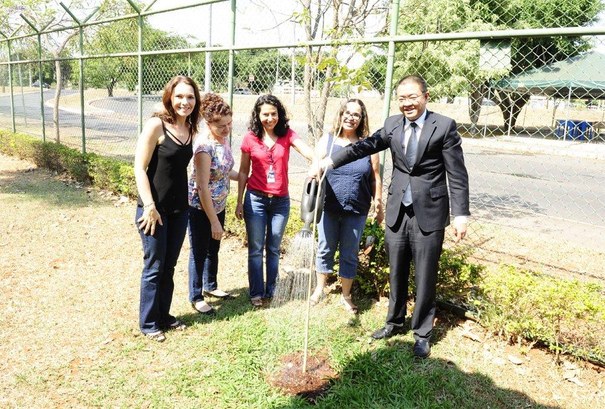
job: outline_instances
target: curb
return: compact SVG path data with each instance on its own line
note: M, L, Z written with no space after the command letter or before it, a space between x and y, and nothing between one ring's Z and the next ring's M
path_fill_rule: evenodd
M508 137L510 136L504 136L500 137L492 137L480 139L463 138L463 148L466 146L476 148L490 149L504 152L532 154L544 154L560 156L578 157L582 158L600 160L605 160L605 144L601 143L543 139L520 136Z

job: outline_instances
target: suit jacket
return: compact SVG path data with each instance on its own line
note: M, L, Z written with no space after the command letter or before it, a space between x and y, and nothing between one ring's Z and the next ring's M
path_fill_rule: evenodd
M411 185L414 211L420 229L429 232L443 229L449 224L450 206L452 214L457 216L470 215L469 206L469 197L468 174L465 166L460 137L457 132L457 126L454 120L436 113L428 111L418 142L418 148L415 163L407 163L403 143L403 131L405 119L402 114L392 116L386 119L383 127L372 135L331 155L335 168L362 157L390 148L392 157L393 172L388 191L386 210L386 225L392 228L397 222L404 192L409 182Z

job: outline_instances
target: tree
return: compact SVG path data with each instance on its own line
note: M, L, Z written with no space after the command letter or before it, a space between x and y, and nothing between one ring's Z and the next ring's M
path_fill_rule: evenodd
M290 72L291 67L290 58L286 55L275 49L268 50L260 49L255 49L251 50L243 50L236 53L235 62L235 85L248 87L255 93L262 93L271 92L273 86L277 81L281 79L281 73Z
M343 80L354 83L362 80L365 67L355 70L347 67L347 63L356 51L353 47L348 56L339 55L339 47L330 47L325 50L320 47L307 46L305 50L304 81L305 110L308 124L308 131L313 140L317 140L323 132L324 123L328 98L333 87ZM293 18L303 25L305 40L312 41L320 38L336 40L340 40L356 35L364 36L367 18L373 14L384 13L387 0L354 0L350 1L338 0L298 0L303 8L301 12L294 14ZM311 91L317 71L321 71L324 79L321 81L319 93L319 101L311 101ZM369 82L364 85L369 86Z
M66 29L74 25L74 21L56 0L29 0L21 2L19 7L10 7L17 2L6 0L8 4L9 20L15 21L15 13L23 15L38 30L44 30L45 34L41 36L42 48L44 53L43 57L50 57L54 60L56 85L53 109L53 120L55 131L55 141L60 144L59 105L64 78L63 72L64 66L59 59L64 56L69 43L79 32L75 29ZM69 7L74 10L89 9L91 5L98 3L93 0L73 0Z
M113 58L91 59L85 61L85 77L88 85L97 88L107 88L108 97L113 97L114 88L122 81L132 90L137 82L137 72L138 68L136 57L111 57ZM92 55L101 55L121 52L136 51L138 46L136 42L138 30L136 18L116 21L99 26L94 35L88 36L85 46L86 53ZM71 63L76 65L77 61ZM127 39L131 41L123 41Z
M397 46L396 57L397 64L395 74L399 76L414 72L423 74L431 86L432 96L436 98L468 94L470 98L469 113L473 125L477 122L482 101L486 94L490 80L499 79L502 75L519 73L531 68L538 67L573 56L586 49L587 43L579 38L550 38L516 38L510 42L511 54L511 63L508 70L482 70L479 65L480 41L462 41L403 43ZM599 0L433 0L429 2L410 0L401 3L399 32L413 34L556 27L584 25L595 21L597 15L603 8L603 3ZM529 95L496 92L493 98L502 110L505 124L512 127L521 109L529 99Z

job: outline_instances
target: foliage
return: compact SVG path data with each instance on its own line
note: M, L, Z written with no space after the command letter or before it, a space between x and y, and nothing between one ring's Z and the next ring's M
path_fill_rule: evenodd
M482 274L484 270L483 266L468 262L472 250L468 247L458 247L454 250L444 249L440 258L438 277L437 293L440 300L469 308L473 308L476 295L480 293L480 286ZM389 289L389 264L384 241L384 230L372 220L367 219L361 242L363 244L368 242L368 237L372 237L373 245L360 248L359 263L357 279L361 292L367 296L376 297L384 297ZM410 274L410 293L415 293L414 272L413 265Z
M397 45L396 56L395 79L408 74L417 73L424 76L431 88L433 99L444 97L451 98L461 95L470 95L469 115L474 124L478 119L480 107L489 80L496 80L510 73L515 74L574 56L588 48L588 41L579 37L553 37L514 38L510 42L510 64L509 68L487 69L480 67L480 41L405 42ZM430 2L411 0L402 3L398 32L415 35L419 34L540 28L588 25L596 20L599 13L605 6L601 0L541 0L507 0L503 1L485 0L437 0ZM528 98L516 93L503 93L496 91L492 97L501 109L506 127L513 126Z
M88 170L88 174L93 185L103 189L111 190L131 198L136 197L137 193L134 171L132 164L124 161L100 156L95 154L87 154Z
M254 94L270 93L275 83L284 78L290 78L291 74L291 66L290 57L275 49L263 50L265 49L255 49L251 50L244 50L238 51L235 55L235 81L236 86L249 87ZM295 70L298 70L294 77L299 78L302 68L297 64Z
M304 77L305 111L308 127L308 132L312 140L318 140L323 131L328 96L334 88L346 84L355 88L369 88L371 85L367 79L367 66L363 65L358 69L348 68L348 63L359 50L355 47L343 46L337 44L339 40L366 35L367 19L384 11L387 2L383 0L363 0L351 3L339 1L329 2L315 2L311 0L298 0L302 7L302 11L293 13L292 18L300 24L304 31L306 40L311 41L321 38L335 41L331 47L326 48L310 46L305 48ZM311 89L319 91L319 100L310 100ZM321 80L317 84L318 73Z
M91 87L107 89L109 97L113 96L113 90L121 82L126 88L133 89L138 80L137 72L138 68L136 57L115 57L113 58L106 58L90 59L85 61L85 71L86 85ZM88 55L101 55L122 52L136 51L137 47L136 41L138 29L136 19L120 20L98 26L93 36L87 36L88 42L84 45ZM72 71L77 74L76 66L80 63L75 60L71 62L74 67ZM79 79L75 78L71 81L79 84ZM123 41L127 38L131 41Z
M472 263L468 260L472 253L472 247L459 246L453 249L444 249L440 257L437 290L437 295L438 299L473 310L475 309L476 299L482 292L482 280L484 273L484 266Z
M65 173L77 181L84 183L89 183L100 188L114 191L129 197L136 197L136 188L132 164L116 159L102 157L95 154L84 154L74 149L52 142L44 142L26 135L0 130L0 152L33 161L36 165L60 173Z
M481 321L485 326L511 340L519 342L524 339L545 343L557 353L564 352L572 352L577 355L605 360L605 342L601 336L605 331L605 304L604 300L605 288L594 284L580 282L576 280L565 280L541 275L509 266L502 266L498 272L486 275L482 286L483 294L477 301Z
M143 94L152 94L163 89L166 83L175 75L189 75L189 68L180 55L176 54L160 54L162 55L143 56L143 77L144 79L142 88ZM167 33L161 30L145 26L144 34L145 38L144 46L146 50L179 49L188 48L188 41L183 37L173 34Z
M210 75L211 79L210 89L214 92L222 93L227 91L227 83L229 68L229 51L218 51L216 52L210 52L211 67L211 71ZM206 62L205 59L205 53L195 53L187 56L190 62L187 66L185 73L197 81L199 86L202 87L204 83ZM196 47L206 47L205 43L201 42L194 45Z
M384 242L384 229L373 220L367 219L365 228L362 234L361 243L365 245L360 249L358 270L356 278L361 293L367 296L378 297L384 297L389 289L389 265ZM370 246L365 246L369 239L374 243Z

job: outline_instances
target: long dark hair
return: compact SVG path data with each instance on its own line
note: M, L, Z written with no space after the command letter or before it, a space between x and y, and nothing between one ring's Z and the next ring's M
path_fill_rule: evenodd
M349 103L354 103L358 104L361 108L361 117L358 126L355 131L356 135L360 140L368 136L370 132L369 129L369 121L366 107L362 100L355 98L351 98L342 103L340 108L334 120L332 131L335 136L339 137L342 132L341 124L343 115L346 109L346 105Z
M200 104L201 100L198 86L194 80L189 77L180 75L172 78L165 86L162 97L163 110L152 115L158 117L162 120L171 124L175 124L177 115L172 105L172 97L174 92L174 88L180 83L184 83L191 86L193 90L195 98L195 106L194 106L191 114L186 118L190 126L190 132L195 135L198 131L198 126L200 119Z
M278 98L271 94L267 94L259 97L256 102L252 111L249 124L249 130L253 132L259 139L263 139L264 131L259 115L260 111L262 105L267 104L274 106L277 110L278 114L278 121L274 129L276 136L280 137L285 136L289 128L289 119L287 116L286 110L284 106Z

